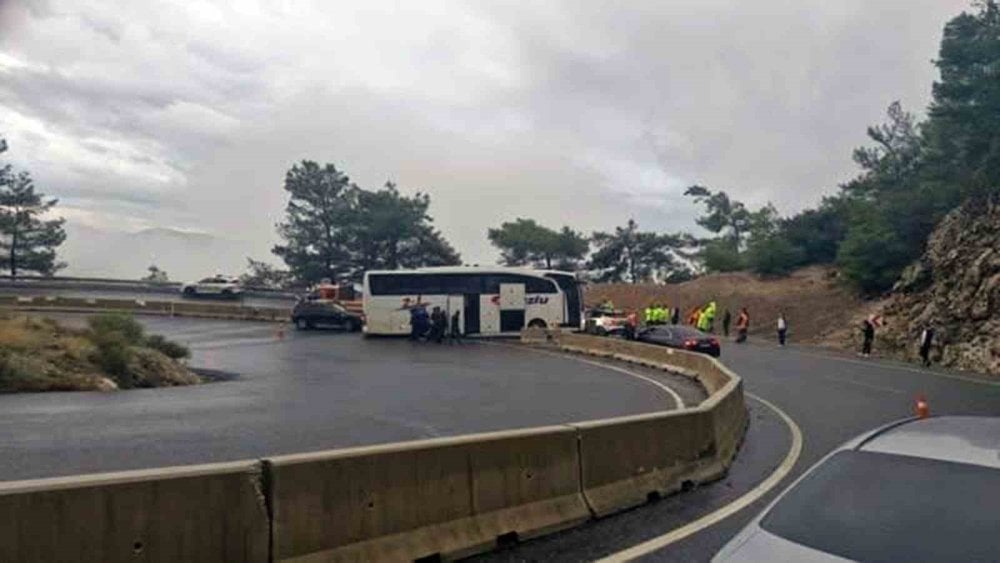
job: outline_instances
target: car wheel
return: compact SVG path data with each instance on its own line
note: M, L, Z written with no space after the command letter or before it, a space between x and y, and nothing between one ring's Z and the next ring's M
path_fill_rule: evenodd
M541 319L534 319L529 322L527 326L530 328L546 328L547 326L546 322Z
M608 332L604 327L599 326L595 328L595 334L598 336L607 336Z
M230 297L234 296L232 290L227 288L228 289L225 289L221 290L221 295L225 297Z
M187 296L194 296L196 293L196 289L193 287L188 286L190 287L185 287L183 290L183 294Z
M298 318L293 320L297 330L307 330L313 328L310 322L303 318Z
M357 319L352 319L347 322L347 330L350 332L357 332L361 330L361 324Z

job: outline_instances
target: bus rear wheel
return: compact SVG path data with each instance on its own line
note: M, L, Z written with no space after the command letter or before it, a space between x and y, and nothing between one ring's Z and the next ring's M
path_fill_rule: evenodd
M527 327L532 328L546 328L547 324L544 320L540 319L533 319L528 323Z

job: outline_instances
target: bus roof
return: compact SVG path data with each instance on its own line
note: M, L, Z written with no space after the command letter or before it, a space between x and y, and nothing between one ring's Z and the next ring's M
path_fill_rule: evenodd
M522 267L486 266L443 266L439 267L427 267L412 269L388 270L374 270L366 272L365 275L372 274L386 274L390 275L395 274L444 274L465 273L486 274L497 273L495 274L513 273L539 276L549 274L558 274L576 277L574 272L554 270L545 270Z

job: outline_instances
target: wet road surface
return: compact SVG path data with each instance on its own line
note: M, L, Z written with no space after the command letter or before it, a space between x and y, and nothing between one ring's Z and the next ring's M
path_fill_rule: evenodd
M162 334L192 347L191 366L238 374L235 380L187 387L131 390L112 393L92 392L0 395L0 481L80 473L253 458L261 456L588 420L674 408L672 397L647 382L598 365L511 347L472 342L459 345L416 344L400 339L364 339L360 335L328 331L288 332L279 340L274 324L139 316L150 332ZM83 323L83 315L52 315L67 323Z

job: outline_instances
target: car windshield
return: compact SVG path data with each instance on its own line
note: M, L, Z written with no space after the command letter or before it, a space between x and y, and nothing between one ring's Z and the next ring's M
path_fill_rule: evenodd
M995 501L1000 498L1000 470L974 465L907 456L851 451L836 454L788 493L762 520L761 525L768 532L809 547L842 557L862 561L994 561L1000 552L1000 519L997 515Z

